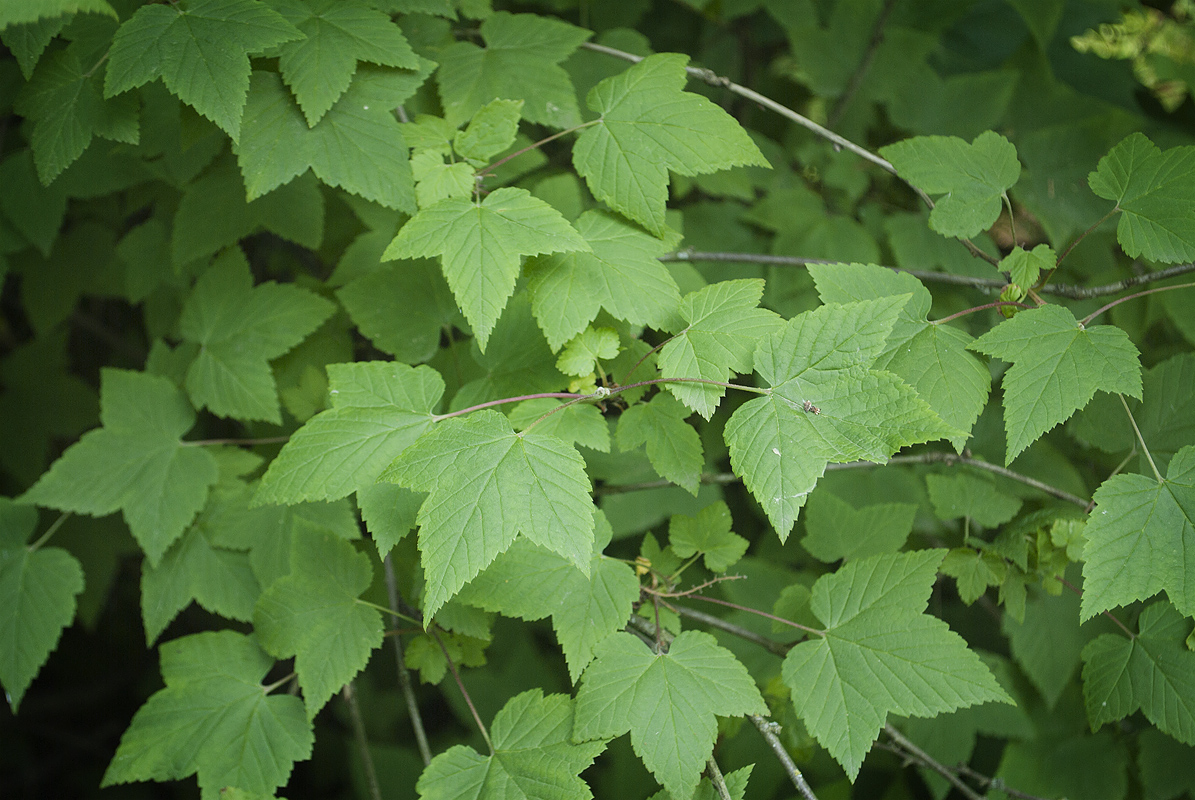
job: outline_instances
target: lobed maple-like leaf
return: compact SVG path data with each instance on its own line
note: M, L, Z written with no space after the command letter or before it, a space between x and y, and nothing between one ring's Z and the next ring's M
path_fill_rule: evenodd
M184 304L179 323L180 336L199 345L199 351L186 373L186 389L196 404L222 416L282 423L275 379L267 362L289 351L323 323L336 309L330 301L296 286L267 282L254 287L247 260L237 247L220 256L200 278Z
M540 398L521 402L508 413L512 426L517 430L525 430L534 424L541 433L554 436L570 444L577 444L602 452L610 452L610 427L598 408L591 404L574 403L562 408L563 402L549 398Z
M442 421L403 452L381 478L430 494L419 510L419 547L427 585L423 611L427 618L510 546L520 532L533 542L567 558L583 572L588 573L593 542L593 504L582 458L571 445L536 430L515 433L505 415L489 409Z
M105 368L101 373L101 427L87 433L73 445L21 497L19 501L92 516L102 516L121 510L130 530L152 564L157 564L171 544L180 536L206 502L209 487L218 479L214 457L203 448L186 446L179 439L194 425L195 413L182 392L164 378L148 374Z
M250 67L249 56L304 36L286 19L258 0L192 0L180 4L140 6L118 29L112 41L105 82L105 95L109 98L161 77L167 88L229 134L234 143L239 138L242 113L249 87Z
M688 56L671 53L651 55L620 74L604 80L590 91L586 100L588 108L601 115L597 124L584 130L573 147L573 164L596 198L661 237L665 232L665 209L669 171L688 177L744 165L770 166L757 146L730 115L704 97L683 91Z
M763 280L734 280L715 283L689 294L682 300L679 313L686 325L659 351L658 363L663 377L725 382L733 372L746 373L751 371L757 342L782 327L782 320L774 312L757 307L764 289ZM668 390L685 405L709 419L725 392L723 387L709 384L678 382L667 384Z
M557 211L524 189L505 187L492 192L481 203L459 198L449 198L421 211L402 227L383 255L384 260L440 255L444 274L483 351L496 322L513 292L520 270L520 256L554 252L587 251L591 248Z
M580 741L611 738L630 731L632 746L647 768L674 797L691 797L698 784L700 774L712 752L717 731L716 716L766 715L769 711L746 668L708 633L687 630L674 639L666 653L653 653L644 642L627 632L613 634L598 644L594 659L585 672L576 700L574 738Z
M303 501L336 499L374 484L384 469L433 425L433 411L444 391L443 379L428 366L412 367L400 363L378 361L328 365L330 408L314 416L293 434L265 473L254 503L288 504Z
M429 259L417 262L383 266L352 280L336 292L337 297L361 333L372 341L377 348L394 356L399 361L415 364L429 360L437 353L444 328L460 321L460 313L438 265ZM393 237L388 232L377 250L377 255Z
M747 402L736 410L724 429L733 468L762 506L782 541L787 537L806 498L830 462L846 462L861 459L882 463L902 446L957 434L908 385L890 373L869 368L883 350L895 323L909 297L902 295L849 304L829 305L796 316L781 329L759 341L754 358L755 369L772 387L765 396Z
M1057 304L1023 311L992 329L970 345L970 349L1010 362L1012 366L1003 377L1003 401L1007 438L1006 465L1046 432L1087 404L1098 390L1129 395L1141 400L1141 370L1138 351L1122 328L1105 325L1086 327L1079 323L1068 309Z
M1041 244L1028 251L1018 246L999 262L1000 271L1009 273L1012 283L1026 290L1035 286L1041 274L1047 274L1056 267L1057 255L1049 245Z
M1115 634L1104 634L1089 642L1083 651L1083 688L1088 718L1093 729L1122 719L1140 709L1157 728L1188 745L1195 744L1195 656L1184 643L1191 630L1191 621L1169 604L1159 601L1146 607L1138 619L1138 635L1131 639Z
M1115 201L1121 215L1117 229L1117 239L1127 255L1163 262L1190 261L1195 255L1195 146L1181 146L1162 151L1143 134L1138 132L1130 135L1100 159L1097 169L1089 175L1088 182L1093 192L1103 198Z
M749 544L747 540L731 531L732 521L729 509L724 502L718 501L705 507L694 516L678 514L671 517L669 524L669 546L679 558L686 559L701 552L706 568L713 572L724 572L742 558Z
M1116 475L1105 481L1094 494L1095 505L1084 531L1084 583L1080 619L1085 620L1102 611L1145 599L1164 589L1174 605L1184 614L1195 615L1195 577L1190 566L1195 556L1195 446L1186 446L1171 459L1164 481L1137 474Z
M1012 702L980 659L942 621L924 614L944 551L939 550L875 556L851 562L837 572L820 577L812 589L811 610L826 627L821 636L797 644L784 659L782 678L792 691L794 707L812 735L843 766L852 782L889 714L926 717L989 701Z
M166 687L154 693L134 715L102 780L102 786L147 780L162 781L182 779L196 773L204 800L217 800L223 787L232 786L267 795L288 781L294 762L310 757L314 735L298 697L268 694L260 682L275 663L251 637L230 631L200 633L167 642L160 647L161 671Z
M939 519L946 520L968 517L984 527L993 528L1011 520L1021 508L1022 503L1020 499L998 491L992 481L964 473L957 473L948 475L926 475L926 484L929 496Z
M253 617L257 637L266 651L279 658L294 657L296 671L303 689L308 721L312 719L334 694L364 668L372 651L382 644L382 618L377 610L356 601L371 584L373 574L369 558L342 539L318 531L300 530L293 536L291 546L291 573L270 585L259 598Z
M697 430L685 421L691 412L671 394L660 392L648 402L634 404L620 415L616 435L618 445L624 452L645 445L648 458L655 470L663 477L684 488L696 497L698 491L701 471L704 465L703 447Z
M436 756L420 775L416 788L420 796L429 800L457 800L462 797L480 800L591 800L592 794L580 775L606 747L603 741L573 743L571 736L574 723L573 701L567 695L555 694L544 696L541 689L533 689L512 697L495 717L490 729L494 752L485 757L469 747L457 745Z
M487 103L476 112L465 129L455 133L452 144L454 150L459 156L476 161L483 161L492 157L511 147L514 143L518 130L518 125L524 101L520 100L508 100L499 98Z

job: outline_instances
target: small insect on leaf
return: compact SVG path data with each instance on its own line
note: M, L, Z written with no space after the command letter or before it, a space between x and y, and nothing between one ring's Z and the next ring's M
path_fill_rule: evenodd
M803 403L803 408L805 412L810 413L816 415L820 415L820 409L810 401L806 400Z

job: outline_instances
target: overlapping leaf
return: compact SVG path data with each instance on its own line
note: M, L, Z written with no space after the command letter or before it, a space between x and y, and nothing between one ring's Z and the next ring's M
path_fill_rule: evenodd
M314 736L309 722L305 719L301 700L290 695L267 695L260 682L275 662L250 637L231 631L201 633L168 642L160 646L161 670L166 686L152 695L134 716L104 776L102 786L149 780L161 781L182 779L196 773L204 798L216 798L223 787L230 786L269 795L288 780L294 762L310 757Z
M0 28L18 24L34 22L40 19L78 12L88 12L108 15L115 19L118 15L106 0L42 0L36 3L26 3L13 0L0 5Z
M1058 305L1048 305L1021 312L989 331L973 343L968 348L1013 363L1003 377L1003 401L1008 441L1006 459L1007 464L1043 434L1087 404L1098 390L1129 395L1141 400L1141 370L1137 350L1123 330L1113 326L1082 326L1068 309Z
M806 535L800 544L821 562L833 562L840 559L853 560L880 554L896 552L902 548L912 530L917 506L905 503L890 503L869 505L857 508L823 489L811 497L805 520Z
M757 308L764 289L763 280L733 280L712 284L687 295L680 305L680 315L686 325L660 350L658 362L663 377L727 382L732 372L751 372L756 343L781 327L782 321L773 311ZM725 392L724 387L696 382L667 383L667 389L686 406L709 419Z
M622 74L604 80L591 90L586 101L589 108L601 115L598 124L585 130L574 145L573 162L578 173L585 178L594 196L659 236L665 232L664 215L669 172L690 176L742 165L768 166L768 162L744 130L725 111L700 95L684 92L686 56L678 54L652 54Z
M142 5L116 32L109 55L105 87L108 98L160 78L173 93L226 131L234 141L238 140L250 75L249 55L259 53L284 42L303 38L303 34L276 12L257 0L194 0L178 5Z
M902 446L957 434L906 384L893 374L869 368L881 353L908 297L899 296L842 305L827 305L794 317L786 326L760 341L754 355L755 370L773 387L766 396L749 401L734 412L724 431L733 467L762 506L782 540L786 538L806 498L829 462L846 462L859 459L883 462Z
M674 797L690 797L697 786L701 771L712 752L717 729L715 716L737 716L769 713L747 669L707 633L688 630L674 639L666 653L654 653L640 640L628 633L617 633L603 640L597 647L595 657L585 673L576 700L575 740L608 739L630 731L632 746L647 767Z
M277 390L268 362L292 349L336 310L332 303L299 287L268 282L254 287L248 263L236 247L218 258L196 283L183 308L178 327L183 338L199 344L200 350L187 372L186 387L195 404L223 416L281 422Z
M877 556L849 563L836 573L819 578L812 590L811 609L826 628L823 636L800 643L785 656L782 679L792 689L795 708L812 735L838 760L852 780L889 714L926 717L989 701L1011 701L985 665L945 623L924 613L944 552L939 550Z
M411 367L399 363L379 361L328 365L330 408L316 415L295 432L267 470L256 496L256 503L292 503L300 501L336 499L375 483L384 469L433 424L432 412L445 388L440 375L428 367Z
M195 423L194 411L182 393L166 379L143 373L105 368L101 374L101 428L90 431L64 453L20 500L65 511L101 516L121 510L132 534L155 565L205 504L209 488L218 478L214 457L202 448L184 446L180 439Z
M362 334L368 337L381 350L395 356L397 360L412 364L426 361L436 355L445 327L459 321L460 315L451 292L437 264L430 259L380 268L358 277L337 291L336 295ZM378 248L377 255L393 235L385 234L385 242ZM373 236L373 231L362 236Z
M295 668L303 690L308 720L314 719L315 715L338 690L364 668L372 651L382 644L382 621L378 610L356 602L373 580L369 558L343 540L321 532L301 531L293 536L291 548L291 573L272 584L259 598L253 617L255 629L264 649L279 658L295 657Z
M523 189L508 187L490 193L480 204L459 198L448 198L422 210L403 227L383 255L384 259L414 258L440 255L445 276L474 332L483 351L495 324L512 293L520 270L520 256L555 252L588 251L590 246L558 212Z
M747 540L731 531L732 521L729 509L724 502L718 501L707 506L694 516L678 514L671 518L669 526L669 545L676 555L686 559L701 552L706 568L714 572L724 572L742 558L749 544Z
M466 797L483 800L591 800L592 794L580 775L605 747L605 742L593 741L574 744L571 739L574 720L573 702L568 696L557 694L544 696L541 690L534 689L513 697L494 718L491 729L494 752L484 757L469 747L457 745L436 756L420 776L416 789L426 800L455 800Z
M1160 482L1144 475L1130 474L1116 475L1104 482L1094 494L1095 506L1085 530L1087 542L1084 548L1084 588L1080 617L1085 620L1102 611L1148 598L1159 591L1165 591L1174 605L1184 614L1195 615L1195 575L1190 567L1195 555L1195 445L1181 449L1170 462L1166 479Z
M1195 169L1195 146L1181 146L1162 151L1140 132L1130 135L1101 159L1096 170L1088 176L1089 187L1100 197L1115 201L1122 214L1117 226L1117 238L1125 252L1132 257L1143 257L1154 261L1175 262L1195 259Z
M593 540L593 505L582 459L575 449L555 437L532 430L516 435L506 417L490 409L442 421L402 454L381 477L429 494L419 512L419 547L427 583L423 612L428 617L510 546L520 532L533 542L562 555L588 574Z
M648 402L633 405L618 418L617 439L620 448L625 451L644 445L651 464L661 476L681 486L696 496L704 460L701 440L695 428L685 421L691 412L671 394L660 392Z

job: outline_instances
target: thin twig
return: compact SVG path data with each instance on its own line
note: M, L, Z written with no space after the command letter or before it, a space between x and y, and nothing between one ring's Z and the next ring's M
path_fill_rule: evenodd
M904 736L893 726L889 723L885 723L883 730L895 743L903 755L914 761L937 772L957 788L970 800L983 800L983 797L967 784L953 771L931 757L924 751Z
M717 794L720 800L732 800L731 796L724 777L712 754L707 761L706 771Z
M604 484L596 488L593 493L597 495L610 495L652 489L673 487L677 484L665 479L659 479L654 481L630 484ZM739 482L742 478L732 473L707 473L700 476L699 480L700 484L715 484L719 485Z
M1137 637L1127 625L1112 613L1109 609L1105 609L1100 613L1110 620L1124 632L1128 636L1130 640L1135 640ZM1056 577L1057 581L1077 596L1082 597L1082 590L1063 577Z
M495 755L495 750L489 734L469 694L460 677L458 670L437 630L434 625L427 629L439 646L453 675L454 679L489 750L491 755Z
M777 735L781 727L776 722L764 719L762 716L753 714L748 716L768 743L794 786L805 800L819 800L795 764Z
M72 515L69 511L61 514L47 529L43 535L27 547L30 552L35 552L49 540Z
M432 757L426 733L408 669L405 664L404 648L399 635L392 637L395 652L399 685L404 697L418 748L425 767L430 764ZM396 572L390 554L386 554L384 565L389 605L396 616L400 611L401 601Z
M861 86L865 77L873 62L879 47L883 40L884 27L896 4L897 0L886 0L885 4L875 21L867 48L860 62L851 76L843 92L836 100L827 118L827 126L831 128L835 127L852 99Z
M349 709L355 739L361 754L362 763L369 787L371 800L382 800L382 796L360 708L356 695L354 683L350 681L343 686L342 695Z
M692 595L690 599L697 599L731 608L740 611L757 615L794 628L803 632L825 637L824 632L792 621L779 616L728 601L701 595Z
M791 649L792 645L775 641L716 616L680 605L672 606L679 615L721 630L758 645L766 649L773 654L783 657Z
M989 777L972 769L968 765L959 763L956 768L960 774L978 783L982 784L983 788L990 788L998 790L1011 797L1015 797L1019 800L1046 800L1046 798L1017 790L1007 786L1000 778Z
M189 440L180 442L180 446L211 446L222 445L253 446L271 444L284 443L289 442L290 436L288 435L274 437L252 438L241 439L233 438L198 440Z
M1165 482L1146 444L1142 434L1129 408L1123 394L1117 394L1120 399L1123 407L1131 423L1138 441L1147 460L1150 465L1158 483L1163 485Z
M1124 302L1144 296L1168 291L1195 288L1195 283L1189 283L1162 287L1156 287L1138 292L1115 300L1108 303L1096 310L1080 321L1080 324L1085 327L1094 319L1114 307Z

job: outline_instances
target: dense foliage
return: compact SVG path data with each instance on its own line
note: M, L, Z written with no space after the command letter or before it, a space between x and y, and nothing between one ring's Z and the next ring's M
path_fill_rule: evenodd
M1195 283L1195 25L1190 1L1151 8L1122 0L510 0L0 0L0 283L0 685L0 796L566 798L1150 798L1195 797Z

